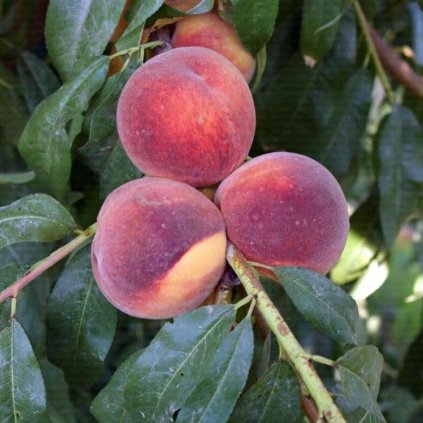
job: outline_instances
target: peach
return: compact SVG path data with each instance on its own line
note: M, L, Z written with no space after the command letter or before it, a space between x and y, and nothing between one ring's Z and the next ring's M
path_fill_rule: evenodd
M95 279L104 296L118 309L132 316L153 319L165 319L193 310L203 302L211 293L221 277L225 268L226 237L223 218L217 207L201 193L186 184L161 178L146 177L124 184L110 194L101 208L97 221L97 231L92 244L92 266Z
M253 78L256 65L255 59L243 45L235 29L215 12L209 12L211 13L195 15L185 18L177 22L172 40L172 46L175 48L193 46L205 47L213 50L221 54L231 61L239 70L248 82Z
M335 265L344 248L349 228L349 219L346 199L337 181L327 169L311 158L294 153L278 152L263 155L255 158L240 167L220 184L216 193L215 201L222 211L227 229L228 238L249 260L272 266L295 266L304 267L325 274Z
M205 187L221 181L244 161L252 144L255 128L255 112L253 100L248 86L242 76L232 63L221 55L209 49L198 47L185 47L171 50L156 56L134 72L122 91L117 108L117 127L124 149L134 164L144 173L150 176L158 176L185 182L196 187Z

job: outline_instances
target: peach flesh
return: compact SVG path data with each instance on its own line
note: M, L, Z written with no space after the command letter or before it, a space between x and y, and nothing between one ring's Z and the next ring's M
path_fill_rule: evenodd
M192 310L198 306L210 295L223 273L225 266L226 237L223 219L217 207L202 194L186 184L160 178L145 177L128 183L118 188L109 195L102 207L98 216L97 230L92 246L92 260L94 276L100 289L108 300L118 309L133 316L154 319L164 319Z
M249 260L272 266L300 266L325 274L335 265L341 254L345 245L349 227L349 219L346 199L338 183L329 171L313 159L295 153L271 153L254 158L239 168L221 183L216 193L215 201L224 216L228 237Z
M221 54L231 61L239 70L248 83L252 79L256 65L253 57L243 45L235 29L215 12L210 13L194 15L186 18L177 22L172 40L172 46L175 48L193 46L205 47L213 50Z
M133 74L122 91L117 110L117 124L120 137L125 150L134 164L147 175L158 176L181 181L196 187L205 187L221 181L243 162L252 144L255 128L255 113L253 100L249 88L242 76L232 63L221 55L211 50L199 47L176 48L151 59Z

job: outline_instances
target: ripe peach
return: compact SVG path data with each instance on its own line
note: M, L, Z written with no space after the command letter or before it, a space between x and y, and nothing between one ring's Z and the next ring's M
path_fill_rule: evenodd
M111 193L103 205L98 216L97 230L92 246L92 265L95 278L100 289L108 300L116 307L127 314L139 317L153 319L164 319L192 310L198 306L210 295L223 273L225 266L226 239L223 218L217 207L201 193L186 184L161 178L147 177L124 184Z
M349 226L349 219L346 200L340 186L330 172L319 163L308 157L293 153L279 152L262 155L255 158L243 165L221 183L216 193L215 201L224 216L228 237L249 260L273 266L300 266L325 274L333 267L339 258L345 245Z
M243 45L235 29L215 12L210 13L195 15L185 18L177 22L172 40L172 45L174 48L181 47L196 46L209 48L221 54L230 60L240 71L248 82L252 79L255 69L256 63L253 57Z
M119 134L125 150L129 157L138 168L147 175L164 177L181 181L197 187L209 186L222 180L243 162L251 146L255 129L255 112L253 100L248 86L242 76L232 63L221 55L209 49L198 47L185 47L171 50L154 57L136 71L127 82L121 94L117 109L117 123Z

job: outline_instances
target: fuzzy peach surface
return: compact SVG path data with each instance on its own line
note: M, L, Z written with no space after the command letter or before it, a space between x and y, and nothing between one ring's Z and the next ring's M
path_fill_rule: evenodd
M228 237L249 260L273 266L279 265L304 267L325 274L335 265L341 254L345 245L349 227L347 203L341 188L331 173L319 163L308 157L297 154L280 152L262 155L251 160L239 168L221 183L216 193L215 202L220 207L226 223Z
M221 181L243 162L248 153L252 143L255 129L255 112L253 100L248 86L242 76L232 63L221 55L211 50L200 47L185 47L171 50L154 57L136 71L126 84L119 99L117 111L117 124L120 137L125 150L135 165L147 175L158 176L181 181L196 187L208 186Z
M98 285L105 296L115 307L128 314L139 317L155 319L168 318L192 310L201 304L211 293L221 277L225 267L226 238L223 218L215 205L195 189L183 183L159 178L146 177L128 183L120 187L109 195L102 207L98 217L97 230L92 246L92 256L93 272Z
M235 29L215 12L209 12L211 13L194 15L181 20L176 23L175 31L172 40L172 46L175 48L181 47L196 46L209 48L221 54L231 61L239 69L248 83L253 77L256 65L255 59L243 45Z

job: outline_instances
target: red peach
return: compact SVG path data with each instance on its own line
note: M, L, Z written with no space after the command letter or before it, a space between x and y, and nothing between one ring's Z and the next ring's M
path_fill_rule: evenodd
M100 289L108 300L118 309L132 316L153 319L164 319L195 309L210 295L223 273L225 266L226 239L223 218L217 207L201 193L186 184L160 178L146 177L123 185L110 194L103 205L98 216L97 230L92 246L92 264L94 276Z
M235 29L215 12L204 14L192 15L177 22L172 40L172 45L174 48L181 47L196 46L209 48L221 54L231 61L240 71L248 82L252 79L256 65L255 59L243 45Z
M345 245L349 226L349 219L346 199L337 181L329 171L316 161L308 157L292 153L279 152L262 155L251 160L239 168L221 183L216 193L215 201L224 216L228 237L249 260L272 266L300 266L325 274L333 267L339 258Z
M221 55L209 49L198 47L185 47L171 50L154 57L136 71L127 82L120 96L117 111L117 127L125 150L132 161L141 171L150 176L158 176L181 181L197 187L209 186L221 181L244 161L252 144L255 128L255 113L253 100L248 86L242 76L232 63Z

